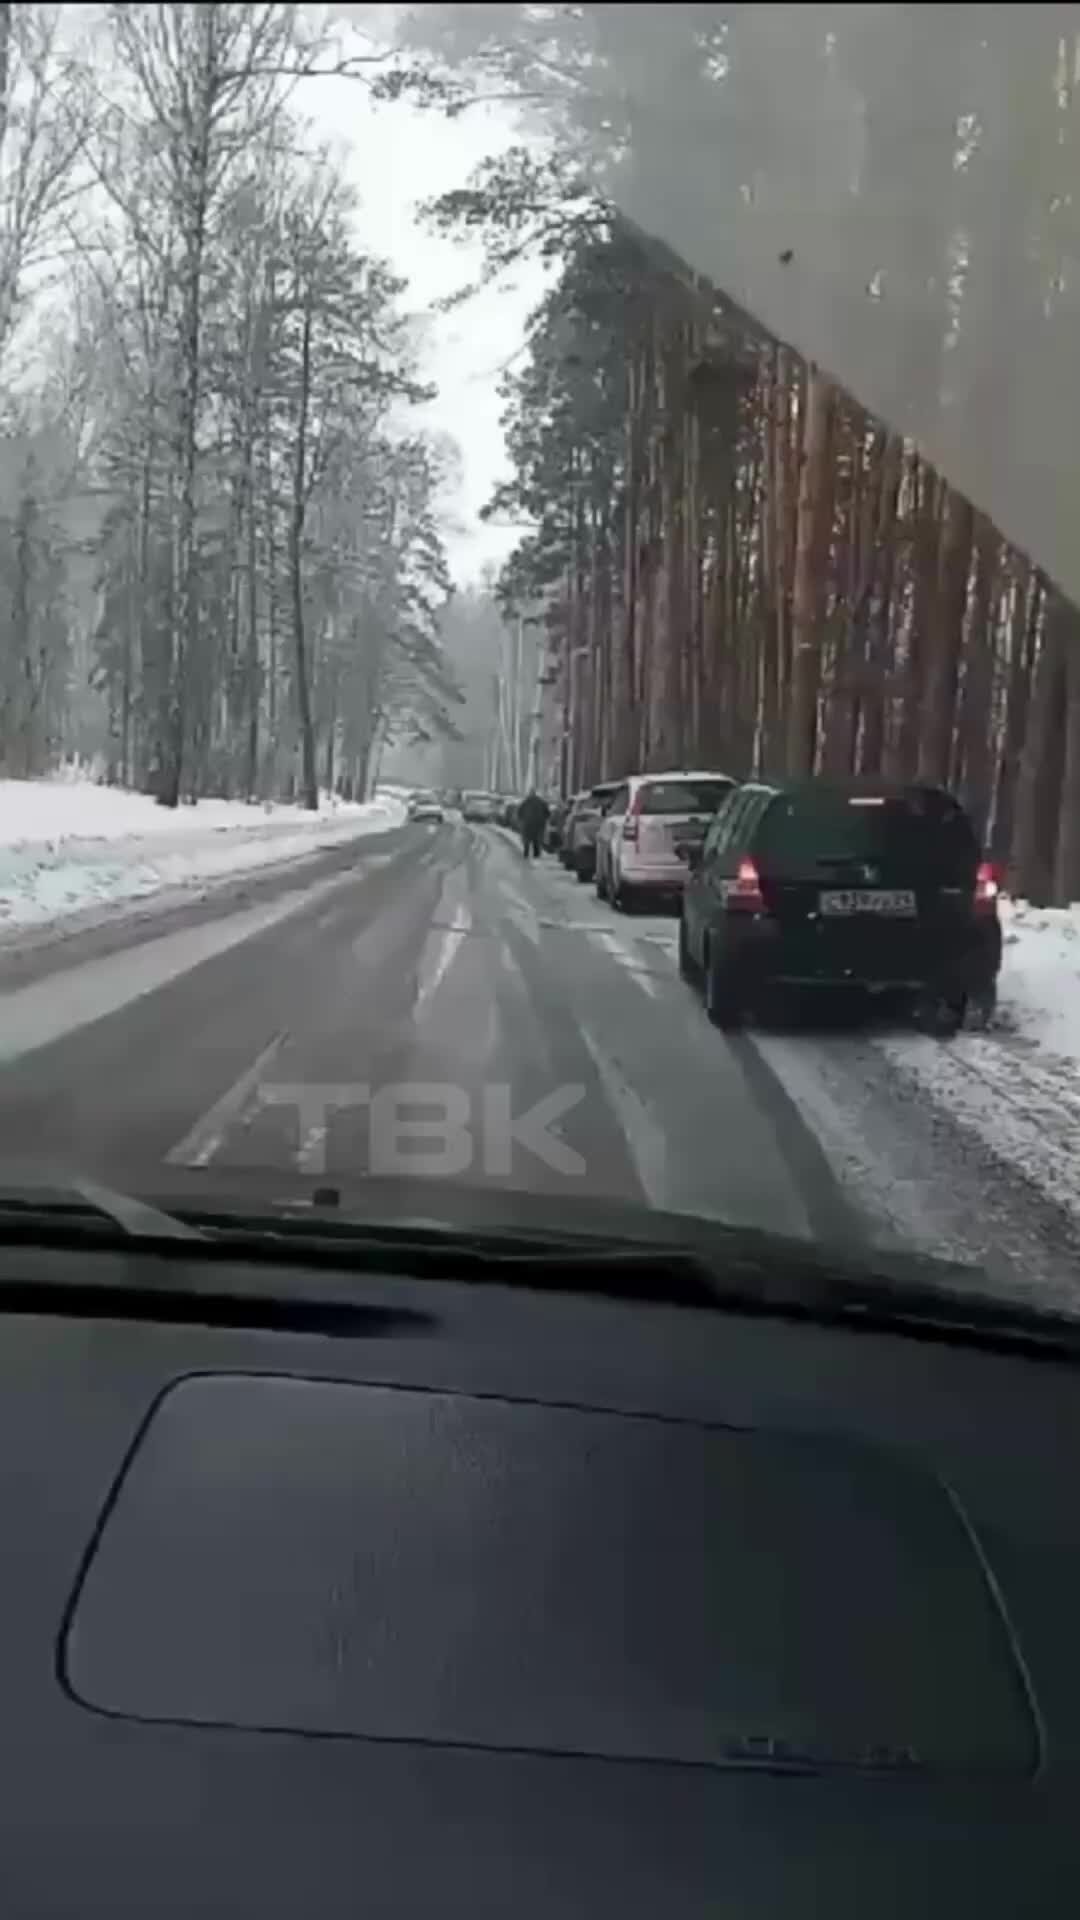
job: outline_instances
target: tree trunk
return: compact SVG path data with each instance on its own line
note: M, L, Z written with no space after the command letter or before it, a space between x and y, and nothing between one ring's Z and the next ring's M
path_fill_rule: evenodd
M885 429L875 429L869 447L864 449L866 425L860 414L853 439L851 519L851 563L845 629L838 642L834 681L826 707L821 772L843 776L853 772L862 694L866 681L868 636L877 564L886 436Z
M189 663L195 652L198 609L196 574L196 494L197 436L201 381L202 284L209 183L209 151L215 27L209 8L199 13L201 71L194 77L195 115L184 211L184 263L180 343L181 367L179 430L180 485L177 538L178 563L171 658L171 679L167 752L158 799L161 805L177 807L183 782L186 742Z
M866 639L866 680L862 703L862 728L859 761L860 772L876 777L881 771L885 745L886 689L893 665L892 603L897 547L897 512L903 472L904 443L900 436L890 434L883 461L878 523L874 532L875 550Z
M257 576L257 532L252 442L247 454L252 465L247 492L247 635L245 685L247 720L245 787L246 796L250 802L257 797L259 784L259 712L261 695L259 648Z
M778 635L780 678L780 705L782 738L785 743L792 673L793 629L793 598L798 530L798 502L805 456L807 417L807 370L803 362L786 349L781 356L781 379L784 390L781 424L782 435L781 448L784 465L782 485L783 512L780 539L783 573L778 596L782 617Z
M800 478L795 566L792 599L792 636L793 650L787 736L787 772L792 775L807 775L813 772L816 746L816 718L821 666L822 626L826 589L825 576L832 512L833 490L832 447L837 392L816 367L810 367L807 378L804 459Z
M959 671L970 570L974 519L972 503L950 486L946 493L922 729L918 766L919 778L934 785L946 786L950 778Z
M914 583L911 615L906 640L899 728L893 749L888 756L891 775L905 782L914 779L917 772L924 689L924 671L937 586L940 484L932 468L920 458L916 471L917 503L915 519Z
M1013 835L1016 786L1022 750L1027 728L1033 665L1036 656L1043 594L1041 581L1025 559L1016 584L1010 628L1009 674L1006 694L1004 724L994 805L991 856L998 865L1008 862Z
M762 354L759 376L759 401L762 437L762 492L760 534L758 550L760 616L762 622L758 683L759 729L756 756L759 771L771 768L777 759L780 730L781 585L782 567L780 548L780 479L782 467L778 417L782 394L779 376L780 348L771 347Z
M153 467L157 451L157 398L155 384L151 381L147 398L147 435L141 466L139 498L136 615L138 623L137 647L141 690L145 701L148 689L153 689L153 711L160 722L162 704L160 679L155 679L152 638L150 545L153 496ZM149 729L151 739L143 739L139 756L138 786L145 791L151 764L159 768L163 763L164 742L159 724ZM161 660L155 664L160 675Z
M306 809L317 811L319 802L316 751L305 624L303 569L303 541L306 507L307 473L307 438L310 400L313 320L311 296L309 288L305 293L301 327L300 376L297 414L292 507L289 526L289 569L291 590L297 706L301 743L303 798Z
M1071 608L1055 593L1048 605L1041 648L1035 665L1029 716L1017 782L1015 823L1010 863L1010 891L1039 905L1048 905L1052 898L1064 750L1065 643L1073 617Z
M1054 879L1054 900L1061 907L1080 899L1080 613L1070 605L1071 618L1067 624L1063 643L1065 700L1062 784Z
M994 629L1000 543L994 526L981 514L977 522L976 578L968 626L965 667L960 706L959 745L960 750L956 784L982 843L985 839L991 804L992 760L991 715L994 684Z
M663 356L663 391L660 397L663 437L661 451L661 529L664 588L661 631L663 644L661 730L658 752L660 759L675 767L685 762L685 667L687 638L684 525L685 515L684 472L685 396L687 337L683 327Z
M625 493L622 536L622 616L612 664L612 710L607 720L607 746L605 772L609 777L621 777L632 770L636 731L636 699L637 603L639 583L639 559L638 548L640 505L639 434L638 422L642 376L639 354L633 352L627 365L624 434Z
M332 705L327 725L325 745L324 788L328 794L332 794L334 790L336 722Z

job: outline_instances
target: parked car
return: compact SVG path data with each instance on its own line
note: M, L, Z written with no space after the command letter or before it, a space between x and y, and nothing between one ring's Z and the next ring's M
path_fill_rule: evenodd
M481 791L466 791L462 798L462 808L463 818L469 822L492 822L498 819L499 801L497 796Z
M516 828L518 808L520 804L519 798L515 796L502 796L499 801L498 816L499 824L509 828Z
M411 797L407 806L407 815L410 820L419 822L442 823L444 819L444 809L441 799L436 793L429 791L417 791Z
M596 872L596 841L604 818L620 785L612 781L597 784L576 797L564 827L561 857L565 866L584 882L593 880Z
M814 780L784 785L753 783L737 788L714 818L702 845L687 849L690 872L681 905L678 964L684 977L702 982L708 1015L719 1027L736 1027L767 990L777 988L841 988L894 997L940 1035L954 1033L971 1006L985 1019L994 1003L1002 949L997 875L982 857L973 825L959 803L940 787L875 782Z
M617 785L596 837L595 878L597 895L624 911L648 897L659 900L678 898L686 881L687 865L679 849L703 835L716 810L736 783L722 772L673 772L635 776Z
M563 842L563 836L566 820L571 808L572 802L568 799L556 799L550 803L548 816L544 832L543 843L545 851L560 854Z
M571 862L570 849L574 822L576 814L586 801L589 795L589 789L583 789L572 795L565 803L565 812L561 828L558 855L561 864L569 869Z

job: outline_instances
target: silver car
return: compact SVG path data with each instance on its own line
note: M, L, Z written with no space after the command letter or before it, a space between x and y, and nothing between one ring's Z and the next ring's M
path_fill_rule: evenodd
M442 824L444 818L444 810L440 798L433 792L426 791L414 793L408 804L408 818L412 821Z
M467 822L495 822L498 817L500 801L497 796L481 791L468 791L463 794L462 805L463 818Z
M611 781L598 784L576 796L563 828L563 843L560 856L564 865L582 881L593 880L596 869L596 842L606 813L620 783Z
M609 900L620 911L651 898L659 902L680 896L688 873L684 849L698 838L702 838L714 813L736 781L726 774L710 771L676 771L630 777L617 787L597 836L595 885L598 898Z

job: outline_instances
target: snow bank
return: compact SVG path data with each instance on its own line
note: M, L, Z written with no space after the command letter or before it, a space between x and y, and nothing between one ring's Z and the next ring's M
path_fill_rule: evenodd
M0 847L16 847L57 841L184 838L213 831L254 833L321 821L370 816L371 805L351 805L324 794L318 815L299 806L280 804L252 805L241 802L210 799L172 809L158 807L151 797L78 779L62 778L55 780L25 781L0 779Z
M169 888L194 886L309 855L318 849L394 828L405 818L401 804L385 796L359 805L325 797L318 814L293 805L257 806L213 799L173 810L160 808L148 797L69 778L55 781L0 781L0 928L13 932L116 903L141 900Z
M1002 1024L1043 1049L1080 1066L1080 903L1061 909L1036 909L1024 901L1003 902L1002 916L1005 945L999 991Z
M983 1143L1005 1164L1080 1225L1080 933L1080 903L1065 909L1040 909L1022 901L1003 901L1001 910L1005 942L996 1020L987 1034L963 1032L948 1044L916 1035L893 1035L877 1042L893 1070Z

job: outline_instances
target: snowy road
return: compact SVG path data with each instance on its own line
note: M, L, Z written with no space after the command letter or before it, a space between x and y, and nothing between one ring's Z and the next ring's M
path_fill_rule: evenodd
M318 871L268 880L231 913L206 906L114 950L93 934L27 966L0 991L0 1164L59 1162L130 1191L157 1193L178 1182L193 1192L265 1171L269 1190L297 1172L342 1180L405 1170L549 1196L555 1220L563 1200L592 1196L824 1237L908 1247L978 1262L1012 1292L1080 1303L1080 1168L1071 1165L1070 1112L1057 1078L1008 1037L961 1036L950 1048L911 1035L801 1029L720 1036L676 971L674 919L615 915L550 860L528 869L504 833L454 824L412 828L324 853Z

